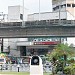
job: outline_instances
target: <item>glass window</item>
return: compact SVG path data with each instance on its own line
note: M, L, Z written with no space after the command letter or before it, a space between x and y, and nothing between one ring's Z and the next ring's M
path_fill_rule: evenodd
M20 14L20 19L23 20L23 14Z
M60 8L58 7L60 6L57 6L53 8L54 11Z
M71 4L67 4L67 7L71 7Z
M66 7L66 4L62 5Z
M4 59L0 59L0 62L4 62Z
M75 4L72 4L72 7L75 7Z
M55 8L53 8L53 11L55 11Z
M61 5L61 8L63 8L63 5Z
M59 6L56 6L56 9L59 9Z

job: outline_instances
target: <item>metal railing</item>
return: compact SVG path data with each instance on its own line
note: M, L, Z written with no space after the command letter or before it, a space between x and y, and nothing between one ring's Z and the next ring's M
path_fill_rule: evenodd
M0 71L16 71L17 73L18 69L18 64L3 64L1 65L0 66ZM30 70L29 66L30 68L29 64L19 64L19 71L23 72L22 71L27 72L31 71Z
M8 71L13 71L18 72L18 65L19 65L19 71L22 72L30 72L30 65L28 64L3 64L1 65L0 66L0 71L4 71L2 72L6 71L10 72ZM46 66L43 66L43 71L46 72L51 72L52 70L52 66L50 65Z
M0 23L0 27L18 27L22 26L22 22L3 22L5 23Z
M75 25L75 20L60 20L60 24L59 25L59 20L43 20L39 21L27 21L25 25L28 26L54 26L57 25L55 26L64 25Z
M25 27L40 26L56 26L63 25L61 26L66 25L72 25L70 26L75 25L75 20L60 20L60 24L59 25L59 20L58 19L56 20L46 20L34 21L26 21L25 23ZM0 27L21 27L22 26L22 22L3 22L5 23L0 23Z

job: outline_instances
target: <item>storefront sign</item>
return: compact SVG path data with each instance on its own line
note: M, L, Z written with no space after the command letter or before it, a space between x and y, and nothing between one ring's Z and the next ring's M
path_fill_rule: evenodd
M59 43L58 41L51 41L47 42L34 42L34 45L55 45Z

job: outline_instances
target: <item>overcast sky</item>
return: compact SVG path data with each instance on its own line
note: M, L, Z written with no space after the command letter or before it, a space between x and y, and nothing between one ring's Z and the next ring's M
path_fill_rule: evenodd
M23 0L0 0L0 12L8 13L8 6L21 5L22 7L23 1ZM30 9L28 10L34 13L37 13L39 10L39 0L24 0L24 3L25 8ZM52 7L52 0L40 0L40 12L50 12Z

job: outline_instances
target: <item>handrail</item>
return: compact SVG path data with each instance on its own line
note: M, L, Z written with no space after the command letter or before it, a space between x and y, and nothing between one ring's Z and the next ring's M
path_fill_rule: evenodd
M55 19L57 20L46 20L34 21L26 21L25 24L26 27L29 26L27 27L31 26L29 27L34 26L48 26L59 25L59 21L59 19ZM8 22L4 23L0 23L0 27L18 27L22 26L22 22ZM75 25L75 20L67 20L63 19L63 21L61 18L61 24L60 25L64 25L67 24L71 25Z

